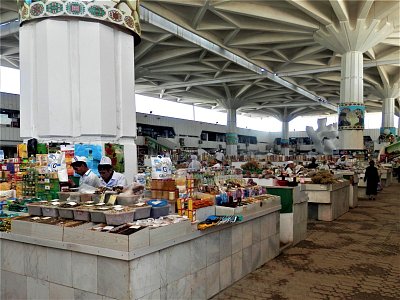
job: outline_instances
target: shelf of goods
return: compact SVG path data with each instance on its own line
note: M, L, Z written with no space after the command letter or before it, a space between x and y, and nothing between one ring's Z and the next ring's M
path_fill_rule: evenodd
M339 179L336 183L328 184L305 184L302 186L308 197L308 215L309 219L316 219L324 221L332 221L349 211L349 203L350 181L343 179Z
M273 186L273 180L265 179L252 178L255 183L266 187L269 194L280 196L281 204L282 208L280 212L280 242L284 244L292 243L293 246L307 237L307 228L308 200L307 196L300 186L295 187L279 186Z
M61 298L65 299L82 298L146 299L159 299L162 295L169 299L206 299L211 297L259 267L279 254L279 211L281 207L278 197L272 196L263 205L243 213L243 220L238 223L215 226L202 231L197 230L197 225L181 217L168 217L163 220L180 220L176 224L172 221L165 226L149 227L124 225L114 228L115 232L103 232L107 228L102 225L82 221L37 217L24 217L13 220L10 233L0 233L2 298L12 299L40 298L46 294L52 299Z

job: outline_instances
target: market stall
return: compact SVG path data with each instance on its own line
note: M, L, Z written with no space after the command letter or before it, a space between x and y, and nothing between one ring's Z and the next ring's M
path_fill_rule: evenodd
M269 194L280 196L282 208L280 212L280 241L284 244L291 243L295 245L306 238L307 234L307 221L308 207L307 196L301 186L294 187L274 186L275 187L268 186L267 190Z
M328 184L305 184L303 187L308 197L308 214L309 218L325 221L333 221L345 213L349 210L349 199L350 181L343 179L339 179L337 182Z
M242 222L217 226L201 231L187 219L178 217L164 218L171 221L164 226L146 226L131 224L120 232L112 232L103 225L73 220L65 221L56 218L36 217L26 217L13 221L11 233L0 233L1 255L2 295L5 299L42 298L46 295L53 299L58 298L70 299L78 297L108 297L118 299L153 299L164 297L171 299L207 299L262 265L279 254L279 218L280 202L277 197L270 197L258 209L242 213Z
M269 194L280 196L282 208L280 212L280 242L284 244L292 243L290 244L295 245L300 241L305 239L307 234L307 196L303 190L301 185L293 187L276 185L276 180L272 179L254 178L250 179L261 186L265 186ZM245 178L248 180L251 178Z
M393 181L393 169L391 164L382 164L380 169L379 170L381 177L381 183L382 187L387 187L391 185Z
M359 175L354 171L337 171L334 173L340 176L341 176L345 179L350 181L349 192L349 208L353 208L357 207L358 203L359 191L358 193L359 179Z

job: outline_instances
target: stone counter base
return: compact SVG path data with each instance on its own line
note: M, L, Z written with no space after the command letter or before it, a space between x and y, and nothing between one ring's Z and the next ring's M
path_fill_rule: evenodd
M118 258L118 251L114 258L85 252L88 246L84 246L80 252L76 246L72 251L53 240L54 246L42 246L24 241L19 235L2 233L0 237L1 248L1 299L169 299L206 299L211 297L259 267L279 254L279 207L277 210L241 223L223 226L218 230L203 234L193 239L151 252L134 259Z

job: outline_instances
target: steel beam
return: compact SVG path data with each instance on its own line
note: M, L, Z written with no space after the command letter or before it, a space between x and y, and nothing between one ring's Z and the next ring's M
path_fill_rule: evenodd
M326 67L313 69L298 71L288 72L284 72L278 73L278 76L282 77L295 76L311 74L336 71L341 71L341 66L339 65L337 66ZM390 60L376 60L364 62L364 69L377 66L389 65L396 64L400 64L400 59L392 59Z

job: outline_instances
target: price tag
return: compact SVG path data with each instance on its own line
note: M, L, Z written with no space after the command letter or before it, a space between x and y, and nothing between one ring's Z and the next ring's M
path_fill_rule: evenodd
M47 178L45 179L44 180L45 183L50 183L50 179Z
M107 231L112 229L115 227L113 226L106 226L102 229Z
M138 229L141 227L137 225L133 225L133 226L128 227L134 229Z
M103 194L105 193L101 194L100 198L99 203L104 203L105 199L105 194Z
M137 206L142 206L146 204L147 203L141 202L134 204Z
M45 188L45 190L50 190L50 186L48 185L46 185Z
M7 170L7 166L5 165L3 165L2 168L2 170L6 171Z
M108 204L113 205L114 205L115 202L117 198L117 195L110 195L109 199Z

